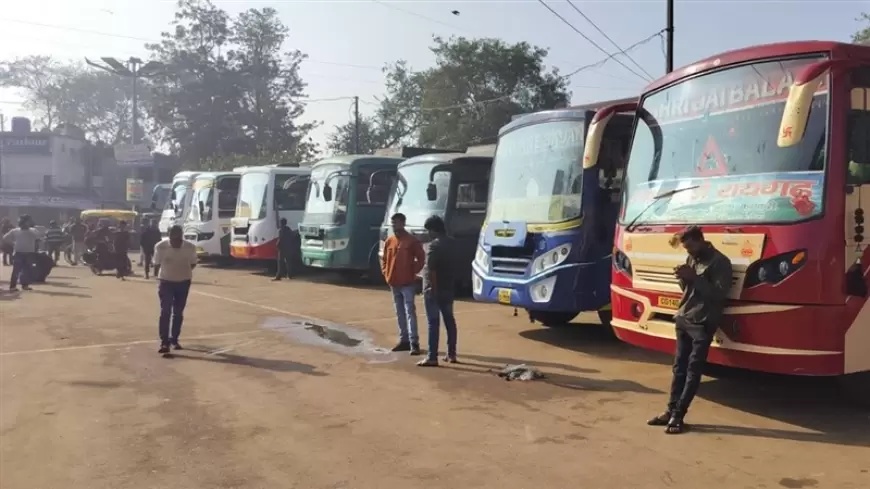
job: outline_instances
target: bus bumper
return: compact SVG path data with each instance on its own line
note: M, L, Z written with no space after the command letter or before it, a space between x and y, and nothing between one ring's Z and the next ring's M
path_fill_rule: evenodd
M234 258L254 260L277 260L277 239L271 241L255 245L238 243L238 242L231 243L230 249L230 253Z
M546 311L577 312L598 310L607 306L610 302L609 283L609 273L604 274L604 280L594 264L579 264L575 263L563 264L532 277L507 277L488 274L475 262L472 266L472 282L474 300L502 304L534 311Z
M320 248L310 248L302 247L302 260L304 265L309 267L331 269L341 269L350 268L350 250L348 249L333 251Z

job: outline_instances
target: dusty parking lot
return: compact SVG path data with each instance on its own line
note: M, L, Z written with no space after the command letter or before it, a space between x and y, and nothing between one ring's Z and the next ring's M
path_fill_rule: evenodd
M662 408L669 379L669 358L620 344L592 324L548 331L503 308L469 302L457 302L461 364L437 369L417 369L412 358L376 351L396 341L390 296L381 289L331 284L326 276L274 283L248 269L197 269L181 342L187 349L170 359L156 354L156 285L139 277L122 283L109 276L95 277L85 270L61 266L36 291L0 296L0 486L4 489L149 488L521 488L870 488L870 413L838 402L828 383L726 372L705 381L689 419L694 431L681 436L667 436L643 422ZM531 363L548 375L547 380L507 383L489 371L509 363ZM335 343L319 338L304 322L326 326Z

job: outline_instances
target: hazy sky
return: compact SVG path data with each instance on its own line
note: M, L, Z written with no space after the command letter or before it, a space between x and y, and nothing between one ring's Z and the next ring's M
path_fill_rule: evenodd
M429 48L432 35L457 35L501 38L508 42L525 41L551 50L548 62L565 74L606 56L535 0L421 1L334 1L328 0L214 1L231 14L250 8L273 7L291 31L286 49L299 49L310 56L301 69L311 99L360 96L362 113L372 111L374 98L382 93L381 65L402 58L418 70L429 66L434 60ZM147 56L142 40L156 40L171 22L176 2L159 0L5 0L0 11L0 60L32 54L47 54L62 58ZM799 39L845 40L860 27L855 19L861 11L870 11L870 1L840 0L809 1L805 0L677 0L675 10L675 54L677 67L719 52L756 44ZM665 23L666 0L574 0L575 4L617 43L624 48L661 30ZM611 60L602 68L582 71L570 79L573 104L636 95L646 82ZM350 99L309 103L304 119L324 121L314 138L321 143L334 126L350 118ZM632 51L632 57L656 78L664 73L663 45L658 38ZM615 48L564 1L546 0L549 5L610 53ZM13 91L0 89L0 111L7 117L22 115L21 98Z

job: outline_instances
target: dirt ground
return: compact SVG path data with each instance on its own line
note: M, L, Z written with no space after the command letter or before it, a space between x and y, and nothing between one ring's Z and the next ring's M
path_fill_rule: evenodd
M460 365L421 370L412 358L380 351L397 339L390 296L381 288L342 284L326 275L275 283L247 268L219 269L198 267L181 338L186 349L167 359L156 353L156 284L139 277L121 283L111 276L95 277L82 268L60 267L35 291L0 295L0 485L3 489L194 488L523 488L870 488L870 412L843 404L828 382L723 371L705 381L688 419L694 430L681 436L667 436L644 421L664 408L671 358L620 344L587 317L569 328L545 329L507 308L464 301L455 304L460 330ZM505 382L490 371L508 364L531 363L548 375L545 380Z

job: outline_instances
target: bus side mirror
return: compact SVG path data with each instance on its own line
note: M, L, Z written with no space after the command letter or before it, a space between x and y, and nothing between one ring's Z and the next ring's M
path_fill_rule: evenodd
M815 63L805 67L795 78L794 84L790 87L783 111L777 142L778 147L784 148L794 146L800 143L804 137L809 116L815 95L825 81L826 76L830 73L848 68L857 62L849 60L828 60Z
M333 200L332 199L333 195L332 194L332 189L330 185L328 184L324 184L322 191L323 197L324 200L328 202Z
M437 199L437 188L435 184L430 182L427 186L426 192L427 196L428 201L436 201Z
M583 169L593 168L597 163L605 130L609 122L615 114L623 112L632 112L637 110L638 106L638 102L628 102L630 103L616 104L599 110L592 119L589 125L584 146L583 164Z

